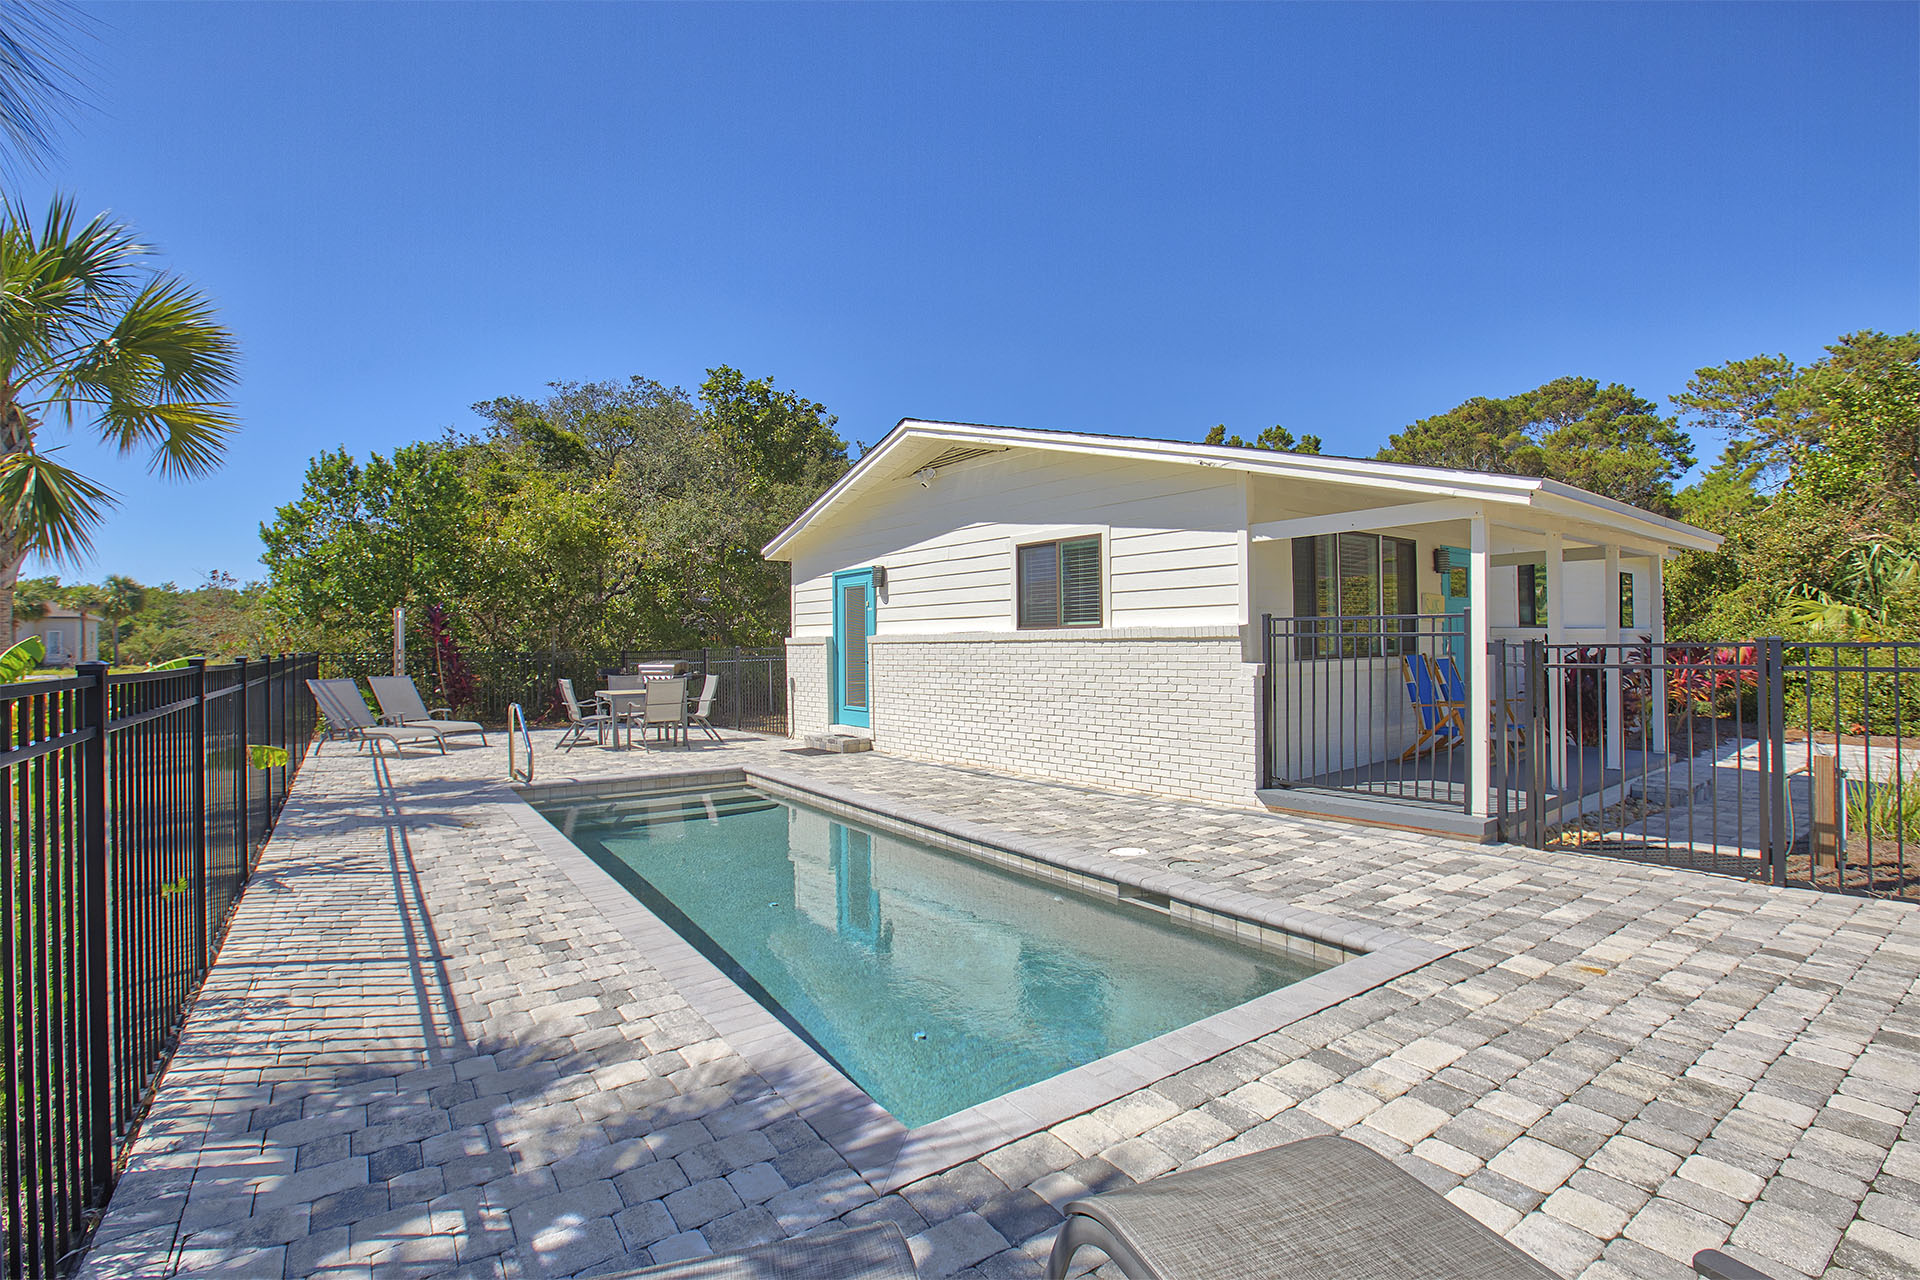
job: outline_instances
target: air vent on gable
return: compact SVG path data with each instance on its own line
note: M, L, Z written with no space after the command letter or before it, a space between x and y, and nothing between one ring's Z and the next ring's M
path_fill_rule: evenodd
M936 470L987 455L1005 451L1005 447L983 447L957 446L942 453L923 466L927 469Z

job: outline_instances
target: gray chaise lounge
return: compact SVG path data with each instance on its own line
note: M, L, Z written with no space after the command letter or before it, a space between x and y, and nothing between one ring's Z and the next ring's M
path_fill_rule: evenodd
M1075 1251L1087 1245L1102 1250L1130 1280L1558 1280L1550 1271L1377 1153L1356 1142L1336 1137L1315 1137L1160 1178L1138 1186L1071 1203L1049 1260L1049 1280L1062 1280Z

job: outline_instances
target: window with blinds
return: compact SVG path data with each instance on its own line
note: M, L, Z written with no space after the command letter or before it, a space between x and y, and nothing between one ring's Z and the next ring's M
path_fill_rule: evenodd
M1299 657L1389 656L1410 650L1418 598L1414 541L1363 533L1296 537L1292 541L1295 612L1297 617L1329 619L1323 632L1301 638Z
M1017 624L1022 629L1102 625L1102 603L1100 538L1095 536L1018 547L1016 560Z

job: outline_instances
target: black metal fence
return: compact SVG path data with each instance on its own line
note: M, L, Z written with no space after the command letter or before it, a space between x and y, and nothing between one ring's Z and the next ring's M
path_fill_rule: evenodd
M1469 796L1460 753L1448 751L1464 737L1467 613L1432 615L1374 615L1338 618L1266 618L1264 656L1268 684L1265 745L1266 786L1330 789L1387 799L1465 808Z
M1805 642L1772 638L1729 643L1548 644L1539 640L1491 642L1484 691L1474 692L1462 615L1411 615L1345 619L1267 618L1267 785L1315 788L1474 812L1470 710L1481 696L1489 707L1485 809L1501 838L1537 847L1591 853L1822 889L1920 900L1920 642Z
M0 686L5 736L0 749L7 794L0 835L6 858L5 909L0 918L0 1111L0 1270L10 1277L51 1277L63 1271L111 1189L115 1157L130 1134L301 762L316 719L304 681L318 672L314 656L300 655L114 676L104 664L85 664L75 677Z
M478 651L461 655L473 680L474 696L457 710L490 724L505 725L509 706L518 702L535 721L557 722L564 717L557 695L557 680L568 677L582 692L594 689L603 675L632 670L642 663L683 662L693 678L689 694L696 697L706 674L719 676L711 720L717 727L756 732L785 733L787 725L787 690L785 649L718 647L669 651L620 651L536 652ZM323 676L356 678L393 674L391 653L328 653L320 656ZM432 649L409 648L406 668L430 703L445 697L441 663Z
M1510 835L1534 846L1592 852L1848 893L1920 899L1920 642L1807 642L1769 638L1746 643L1590 646L1507 646L1508 660L1536 668L1545 689L1559 691L1569 756L1587 764L1546 788L1548 802L1516 824ZM1527 732L1544 742L1550 738L1554 710L1543 701L1528 708Z

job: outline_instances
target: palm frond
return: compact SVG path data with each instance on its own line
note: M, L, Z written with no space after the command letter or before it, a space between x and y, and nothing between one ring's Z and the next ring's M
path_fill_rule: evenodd
M114 504L114 493L55 461L48 454L30 451L0 455L0 528L25 549L55 563L79 565L91 550L91 533L103 521L106 509Z
M16 162L38 166L53 155L55 131L69 119L80 102L74 64L80 59L73 36L80 30L81 13L70 4L24 3L17 0L5 6L4 18L0 18L0 135L4 135Z

